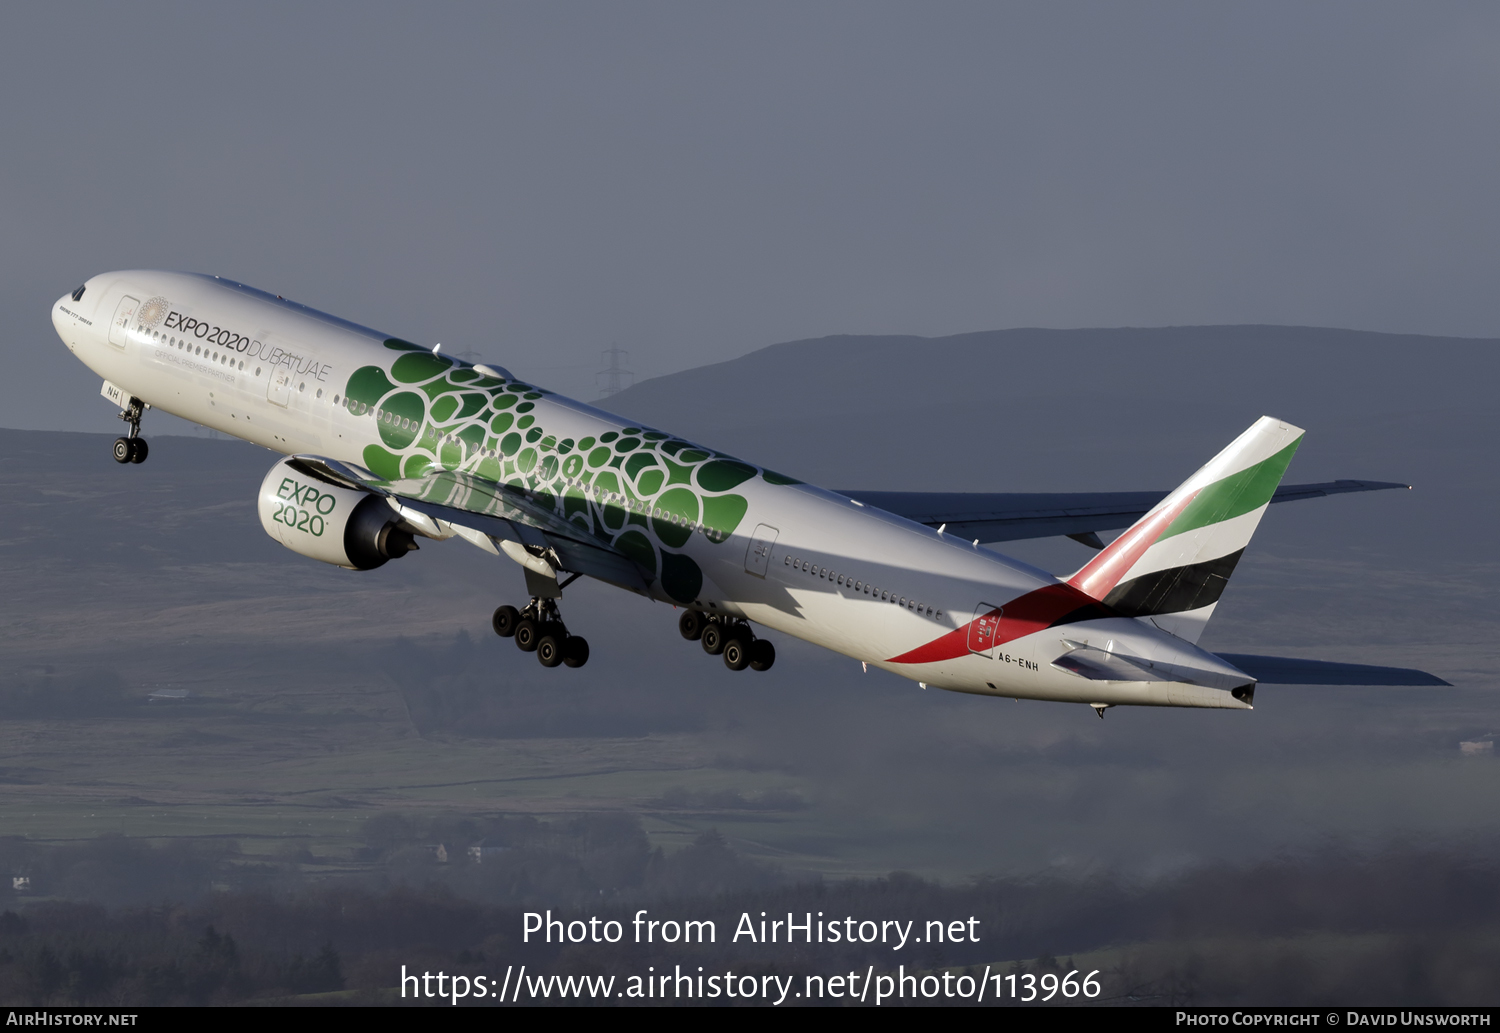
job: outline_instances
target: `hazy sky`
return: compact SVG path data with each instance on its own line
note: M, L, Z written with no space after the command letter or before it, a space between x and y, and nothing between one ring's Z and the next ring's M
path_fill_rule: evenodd
M414 339L481 353L560 391L594 397L600 350L617 341L643 377L728 358L777 341L834 333L943 333L998 328L1265 322L1500 337L1500 8L1487 4L1267 3L1237 4L295 4L7 4L0 25L0 305L9 375L0 380L0 425L107 430L117 426L93 376L66 354L47 322L49 303L90 274L122 266L218 272Z

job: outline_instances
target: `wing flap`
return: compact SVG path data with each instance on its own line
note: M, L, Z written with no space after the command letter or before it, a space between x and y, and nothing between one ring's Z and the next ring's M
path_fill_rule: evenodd
M844 491L846 497L932 527L946 525L946 532L959 537L994 542L1053 536L1080 536L1127 527L1137 521L1170 493L1159 491L1085 493L931 493ZM1280 486L1271 499L1272 504L1354 492L1409 488L1405 483L1354 480L1340 480L1331 482Z

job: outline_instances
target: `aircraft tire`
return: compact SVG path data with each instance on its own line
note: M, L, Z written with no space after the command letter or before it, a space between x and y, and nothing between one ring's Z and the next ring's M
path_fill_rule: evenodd
M706 623L701 612L694 610L685 610L679 620L679 630L683 638L690 641L700 640Z
M587 640L581 636L570 636L563 642L563 663L570 668L578 668L583 666L587 663L589 656L589 646Z
M499 637L513 637L520 620L520 613L515 607L508 605L502 605L495 610L492 616L492 628Z
M743 671L750 663L750 655L751 645L738 635L734 635L726 639L723 648L723 656L726 667L733 671Z
M113 445L113 457L117 463L124 464L131 462L133 451L130 438L121 437L116 439Z
M702 630L700 641L706 653L713 655L719 655L725 649L725 637L724 628L716 622L707 623Z
M538 659L542 666L548 668L553 668L564 662L563 644L557 637L551 634L541 636L535 650Z
M539 640L542 636L536 622L529 618L525 618L517 623L513 637L518 648L524 652L533 652L537 650Z
M149 454L149 447L146 440L142 438L131 439L131 449L130 462L136 464L144 463Z
M750 667L757 671L765 671L770 669L775 661L775 647L770 641L758 639L749 646Z

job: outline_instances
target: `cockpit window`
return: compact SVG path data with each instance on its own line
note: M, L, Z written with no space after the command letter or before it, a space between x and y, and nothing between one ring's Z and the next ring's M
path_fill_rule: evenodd
M71 294L72 300L76 303L80 301L86 290L86 283L76 288Z

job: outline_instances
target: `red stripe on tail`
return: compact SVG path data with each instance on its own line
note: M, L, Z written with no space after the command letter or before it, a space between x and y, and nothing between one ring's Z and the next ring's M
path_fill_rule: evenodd
M1103 601L1147 550L1167 529L1197 495L1196 491L1181 498L1178 502L1144 518L1114 541L1071 577L1066 583L1094 599Z

